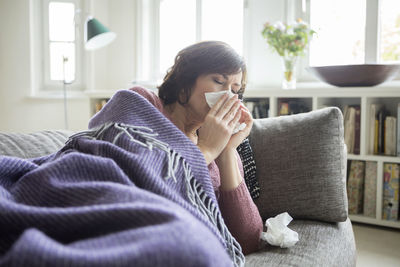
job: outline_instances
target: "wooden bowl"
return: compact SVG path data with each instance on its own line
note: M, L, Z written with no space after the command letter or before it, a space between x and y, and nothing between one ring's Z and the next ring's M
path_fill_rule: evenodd
M390 64L364 64L360 65L347 65L325 66L307 67L306 69L319 79L329 84L340 87L374 86L390 80L394 78L400 69L400 65Z

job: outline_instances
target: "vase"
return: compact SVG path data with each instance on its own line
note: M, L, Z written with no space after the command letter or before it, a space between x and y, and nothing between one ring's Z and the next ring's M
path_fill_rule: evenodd
M282 88L285 89L296 89L296 66L297 57L295 56L284 56L283 58L282 56L283 64L283 73Z

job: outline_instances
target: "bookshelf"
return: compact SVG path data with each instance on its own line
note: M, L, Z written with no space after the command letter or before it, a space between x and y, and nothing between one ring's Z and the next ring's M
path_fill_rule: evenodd
M283 101L301 101L308 110L316 110L328 106L338 106L342 111L345 105L359 105L361 110L360 129L360 155L348 154L348 160L372 161L377 163L376 192L376 213L374 217L370 217L359 214L349 216L352 221L400 229L400 220L394 221L382 220L383 200L383 176L385 163L396 163L400 164L400 157L394 156L375 155L370 153L369 144L370 124L368 119L370 115L370 108L371 104L380 104L386 107L393 115L397 117L397 106L400 101L400 83L393 82L388 85L383 84L375 87L356 87L340 88L326 85L322 83L299 83L297 89L293 90L283 90L279 88L275 88L248 86L244 95L244 102L248 101L253 103L262 102L264 107L268 109L266 113L268 117L275 117L280 115L280 103ZM109 98L116 91L107 91L105 92L93 92L87 93L90 99L91 111L91 117L95 113L95 103L100 100Z
M372 161L377 163L376 188L376 213L374 217L365 216L362 214L350 214L349 216L352 221L400 229L400 220L394 221L382 220L383 200L383 176L385 163L396 163L400 164L400 157L380 155L375 155L370 153L369 144L370 133L369 128L371 126L368 119L370 115L370 108L371 104L381 104L393 115L397 117L397 106L400 101L400 84L383 85L375 87L358 87L340 88L321 84L311 83L309 84L300 84L296 90L286 90L270 88L253 88L245 93L245 99L252 99L263 98L268 99L270 108L269 113L270 117L279 116L279 104L282 99L296 99L305 103L312 110L316 110L328 106L334 106L339 107L342 111L346 105L359 105L361 109L360 130L360 155L348 154L348 160Z

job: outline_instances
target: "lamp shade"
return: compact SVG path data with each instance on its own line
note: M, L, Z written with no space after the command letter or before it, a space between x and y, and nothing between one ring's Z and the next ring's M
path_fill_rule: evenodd
M106 27L96 19L91 17L87 21L85 26L86 30L85 47L88 50L94 50L102 47L107 45L113 41L116 37L116 33L112 32Z

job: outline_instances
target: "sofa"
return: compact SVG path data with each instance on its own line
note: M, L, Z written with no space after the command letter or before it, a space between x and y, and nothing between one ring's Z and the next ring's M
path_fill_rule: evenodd
M294 219L287 227L299 233L299 242L291 248L282 248L269 245L261 240L259 250L246 256L246 266L356 266L356 252L354 236L351 223L348 217L346 186L346 176L347 154L343 136L343 117L340 109L332 107L295 115L255 120L249 139L253 152L256 164L257 178L260 188L260 196L254 200L261 214L264 223L266 219L287 211ZM0 133L0 155L4 155L25 158L40 157L54 152L61 148L72 132L61 130L51 130L27 134L17 133Z

